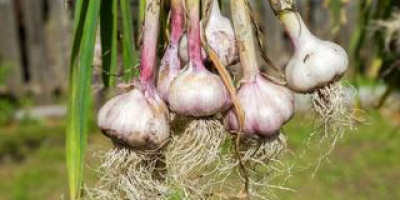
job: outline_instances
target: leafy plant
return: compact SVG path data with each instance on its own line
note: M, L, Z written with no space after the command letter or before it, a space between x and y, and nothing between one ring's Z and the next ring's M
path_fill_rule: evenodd
M137 74L132 68L136 65L137 60L137 56L135 48L133 44L133 36L130 5L130 0L109 1L101 0L92 1L88 0L76 0L74 10L74 23L71 54L70 61L70 85L68 109L68 122L66 128L66 153L69 184L69 191L70 199L80 199L81 195L81 188L83 184L84 158L88 132L88 124L90 116L91 90L90 90L93 68L94 51L96 43L97 30L100 30L101 43L102 49L102 74L104 86L108 87L116 84L116 76L118 69L119 39L122 38L122 47L124 75L125 82ZM118 30L118 15L121 15L122 23L122 31L121 35Z

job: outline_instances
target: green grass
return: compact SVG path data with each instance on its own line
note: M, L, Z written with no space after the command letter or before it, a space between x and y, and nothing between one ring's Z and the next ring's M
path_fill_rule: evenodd
M368 125L362 125L356 133L346 135L344 142L339 144L330 158L330 163L324 163L314 178L310 177L314 169L304 170L293 170L294 177L290 180L287 186L298 191L296 192L283 192L279 194L283 200L341 200L345 199L354 200L395 200L400 199L400 190L397 189L400 184L400 174L396 173L400 170L400 160L398 154L400 150L400 132L391 125L376 112L370 112ZM0 127L0 178L0 200L49 200L60 199L66 194L67 183L65 165L64 131L65 123L42 122L38 124L28 124L23 126ZM284 128L289 137L289 144L295 153L303 147L303 143L310 131L308 122L302 121L303 116L298 116ZM90 134L86 164L86 183L93 183L96 177L88 168L96 166L96 159L91 155L100 148L104 149L110 147L108 140L99 133ZM312 156L306 157L298 162L312 162Z
M400 160L398 154L400 150L400 130L391 125L375 112L369 112L367 124L360 126L357 131L347 135L342 143L335 149L328 162L324 162L314 178L312 178L313 168L307 170L294 172L294 178L289 182L288 187L296 189L297 193L290 193L286 192L282 194L283 199L294 199L298 200L313 199L336 200L342 199L361 200L370 200L374 199L385 200L391 200L400 199L400 191L397 189L400 184L400 174L398 174L400 167ZM299 116L286 127L286 131L289 136L290 145L300 149L307 137L307 125L300 127L296 125L301 122ZM304 159L300 162L316 162L314 158L309 156Z

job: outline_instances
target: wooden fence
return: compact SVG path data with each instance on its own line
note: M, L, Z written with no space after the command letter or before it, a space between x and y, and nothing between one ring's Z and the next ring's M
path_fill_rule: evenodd
M1 73L6 75L6 86L1 90L16 96L30 96L35 102L43 104L54 102L56 98L63 95L67 88L67 77L68 49L70 34L70 24L64 8L64 4L62 0L0 0L0 49Z
M17 97L22 96L27 96L33 99L36 104L47 104L57 102L60 97L64 97L68 87L68 66L70 30L70 20L65 8L66 0L0 0L0 94L10 94ZM327 7L323 7L324 0L298 0L302 12L306 22L317 35L335 40L344 46L348 44L353 31L356 14L354 6L358 1L350 1L346 4L348 25L343 25L338 33L332 33L332 18ZM267 48L272 59L280 65L284 64L290 54L290 48L279 23L273 14L266 0L251 0L258 20L265 31ZM223 0L223 12L229 16L229 0ZM6 79L5 83L2 87L2 76ZM131 0L134 7L138 0ZM136 6L133 14L138 11Z

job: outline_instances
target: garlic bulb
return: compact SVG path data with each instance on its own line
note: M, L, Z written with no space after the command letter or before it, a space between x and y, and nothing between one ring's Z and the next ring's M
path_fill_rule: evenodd
M230 96L221 79L221 78L205 69L201 70L196 69L194 62L190 62L174 81L172 82L168 101L169 101L171 110L183 115L198 117L214 115L220 111L228 108L230 104Z
M130 146L136 148L152 149L157 148L169 138L169 125L168 118L169 114L166 106L158 95L151 96L146 94L139 89L136 88L128 92L117 96L108 101L100 110L98 114L98 125L104 134L111 138L115 142Z
M212 1L210 14L206 24L205 25L205 29L204 33L207 41L211 48L215 51L218 56L220 61L223 66L228 66L234 63L238 58L238 49L236 45L235 34L230 20L222 15L219 7L218 0L210 0Z
M290 119L294 112L294 94L284 86L278 85L261 76L257 61L256 50L254 42L254 32L251 25L251 20L246 5L245 0L236 0L231 2L231 6L235 14L233 16L236 38L239 44L240 60L243 70L244 75L241 82L242 83L237 93L237 98L245 114L244 127L242 127L243 132L249 136L259 135L264 136L270 136L279 134L279 129ZM239 131L239 122L234 109L229 111L225 121L230 130Z
M98 124L103 133L109 137L115 142L135 148L146 149L153 149L158 148L169 138L169 112L167 107L156 90L155 85L155 70L157 46L158 42L159 29L160 1L155 0L153 1L146 1L146 14L144 28L143 44L141 48L140 69L140 74L139 83L133 80L134 89L124 94L115 97L107 102L100 110L98 116Z
M295 50L294 54L288 63L285 69L286 79L289 88L297 92L307 93L323 87L341 78L347 69L349 63L347 54L343 48L336 44L328 41L323 41L312 34L305 25L299 14L293 11L285 11L280 14L280 19L289 35L293 43Z
M179 56L179 41L183 35L185 19L183 7L183 2L180 0L171 0L171 35L170 42L161 61L160 69L158 77L157 89L164 100L164 101L168 102L168 95L171 83L174 78L178 75L181 68L181 62Z
M208 71L205 67L201 58L200 22L199 19L199 0L192 0L187 2L189 6L190 13L190 27L188 36L189 52L190 61L177 77L172 81L168 98L170 109L182 115L189 116L200 117L211 116L227 108L231 103L229 94L220 77Z
M279 134L280 127L286 123L290 119L294 112L294 94L288 89L283 86L277 85L260 75L257 75L253 81L244 81L237 93L237 97L245 112L245 121L243 129L243 132L250 136L255 135L269 136ZM234 111L230 110L226 119L228 127L232 130L239 130L239 123Z

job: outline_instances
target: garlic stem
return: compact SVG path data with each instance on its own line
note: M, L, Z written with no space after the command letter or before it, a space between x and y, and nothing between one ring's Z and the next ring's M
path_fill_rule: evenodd
M144 31L142 44L140 64L140 82L144 90L148 90L153 91L155 88L155 75L154 71L156 62L157 47L159 32L159 27L160 5L160 0L146 0L146 9L144 27Z
M182 0L172 0L171 3L171 43L172 45L176 45L178 44L181 37L183 35L185 22L185 16L182 3Z
M188 0L189 15L190 19L189 38L189 56L190 62L192 62L196 70L200 70L205 69L205 68L202 62L201 55L201 49L200 28L200 4L199 0Z
M280 15L283 11L288 10L295 10L295 0L269 0L271 6L275 14L276 15Z
M283 24L287 33L289 34L295 48L300 48L299 44L301 43L305 44L309 41L309 37L312 37L312 35L308 28L303 28L306 27L306 26L304 22L298 12L292 11L286 11L288 12L284 12L279 15L280 20Z
M233 13L233 19L236 37L239 48L240 60L244 75L243 80L246 81L255 81L255 77L259 74L259 70L257 61L256 50L254 42L255 41L254 34L250 17L248 9L245 0L235 0L231 2L231 6Z

